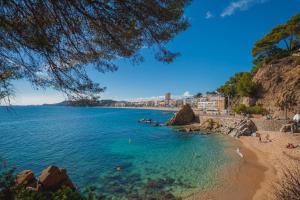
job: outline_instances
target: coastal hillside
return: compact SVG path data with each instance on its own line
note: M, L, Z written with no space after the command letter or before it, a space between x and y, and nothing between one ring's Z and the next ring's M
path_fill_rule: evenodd
M271 31L255 42L252 52L254 66L250 72L239 72L231 77L221 86L216 90L220 93L227 97L228 103L233 112L240 114L270 114L274 117L279 118L289 118L299 111L300 113L300 33L300 14L297 14L289 19L286 23L278 25L271 30Z
M284 111L280 108L279 104L282 100L288 96L292 97L293 102L290 107L289 111L289 115L295 112L300 111L300 57L289 57L279 60L278 62L271 64L266 64L261 67L253 77L253 81L259 85L260 87L257 93L257 104L261 105L265 108L271 111L276 116L282 116Z

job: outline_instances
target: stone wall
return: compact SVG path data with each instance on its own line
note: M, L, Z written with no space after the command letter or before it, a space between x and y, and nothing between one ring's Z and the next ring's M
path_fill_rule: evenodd
M240 117L227 116L215 115L199 115L199 119L200 123L205 121L209 119L213 119L215 121L220 123L221 124L233 124L238 122L242 119L244 118Z
M281 127L286 124L287 124L288 121L286 120L272 120L256 119L251 119L255 124L258 130L261 131L274 131L279 132Z

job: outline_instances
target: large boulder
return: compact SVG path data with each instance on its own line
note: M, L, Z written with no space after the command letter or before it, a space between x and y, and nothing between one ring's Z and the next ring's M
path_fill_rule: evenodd
M21 185L26 186L35 187L36 185L37 180L36 179L34 173L30 170L25 170L16 175L16 180L15 182L17 186Z
M183 106L166 124L168 126L181 125L185 125L189 124L195 120L195 115L190 105L188 104L187 104Z
M205 121L200 124L202 125L200 125L202 130L213 131L217 131L221 126L218 122L213 120L214 119L209 119L205 120Z
M234 137L247 136L251 136L252 134L253 133L257 131L257 128L253 121L249 119L246 118L242 120L234 127L232 127L232 129L229 133L230 136Z
M281 129L280 127L280 132L289 132L293 133L297 132L297 124L295 123L291 123L287 124L282 125Z
M64 187L68 187L72 189L75 189L75 187L69 178L65 169L61 169L55 166L49 166L49 167L43 170L38 180L38 184L37 189L39 191L54 191L59 189L64 186Z

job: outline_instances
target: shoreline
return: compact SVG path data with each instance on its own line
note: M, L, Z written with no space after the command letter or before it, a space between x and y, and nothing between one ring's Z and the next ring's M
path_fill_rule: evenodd
M231 158L234 159L233 163L227 166L221 170L220 176L217 177L221 183L213 189L208 191L197 193L186 199L191 200L233 200L237 199L246 200L252 200L258 190L260 190L260 185L265 179L264 175L267 170L266 166L260 163L259 158L256 153L250 148L245 145L238 139L231 138L224 135L224 138L229 145L228 152ZM243 159L235 152L238 147L243 156Z
M300 148L292 149L288 149L285 147L287 143L295 143L300 144L300 134L293 134L277 132L258 131L264 139L268 134L272 142L260 142L257 137L247 136L243 136L236 140L237 141L232 140L232 145L239 149L243 155L241 162L238 166L230 166L223 172L225 181L220 188L197 196L189 199L226 200L238 199L249 200L275 200L274 195L274 185L284 178L283 172L286 167L292 170L299 165L296 165L295 158L300 161Z
M230 200L234 199L253 200L275 200L274 194L276 183L277 183L284 178L283 172L286 167L292 171L297 166L293 160L300 160L300 148L288 149L286 147L287 143L300 144L300 133L296 134L286 133L271 131L256 131L261 136L262 140L261 142L258 137L248 136L241 136L237 139L229 136L223 135L230 144L229 151L230 156L234 159L237 159L237 163L231 164L223 170L219 178L221 179L220 184L208 191L197 192L187 196L183 199L189 199L193 200L197 199L202 200ZM121 107L119 108L136 109L162 110L179 110L175 108L155 107ZM241 152L242 156L237 154ZM193 126L193 124L187 126Z
M262 131L258 131L262 137L270 136L271 142L263 143L265 142L259 142L258 138L254 137L241 137L240 142L247 148L251 149L256 155L258 159L258 163L265 167L264 178L260 184L260 187L256 191L252 199L254 200L267 199L274 199L274 184L279 183L279 181L285 178L283 173L285 169L293 170L299 166L299 162L300 156L300 148L291 149L287 149L286 146L288 143L299 144L300 142L300 134L298 133L292 134L288 133L276 132ZM298 160L294 160L295 157Z
M238 139L233 138L223 135L224 139L229 145L227 149L230 156L234 159L232 164L230 164L221 170L220 176L217 177L219 184L210 190L198 192L190 195L184 199L191 200L231 200L235 199L250 200L275 200L275 190L281 180L285 180L284 171L287 169L293 171L299 167L300 157L300 148L289 149L285 148L288 143L296 144L300 144L300 133L293 133L295 134L270 131L256 131L261 135L262 143L258 137L248 136L242 136ZM238 147L243 156L241 158L236 151ZM266 142L266 137L270 138L270 142Z
M148 110L152 110L167 111L176 111L180 110L180 108L176 108L162 107L98 107L101 108L109 108L124 109L133 109Z

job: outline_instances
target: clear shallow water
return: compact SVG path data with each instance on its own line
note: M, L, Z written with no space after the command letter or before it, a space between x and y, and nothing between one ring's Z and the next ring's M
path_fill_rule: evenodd
M73 182L83 191L88 186L95 186L98 192L118 198L133 196L154 195L164 192L169 192L177 196L181 196L196 190L213 188L217 183L217 176L226 165L231 162L229 155L225 153L228 144L218 135L195 135L181 134L175 131L170 127L154 127L136 122L142 118L150 118L162 122L167 121L172 115L163 115L163 111L147 110L96 108L50 107L29 107L13 107L12 111L0 107L0 156L16 166L18 171L31 168L37 175L48 165L56 165L66 169Z

